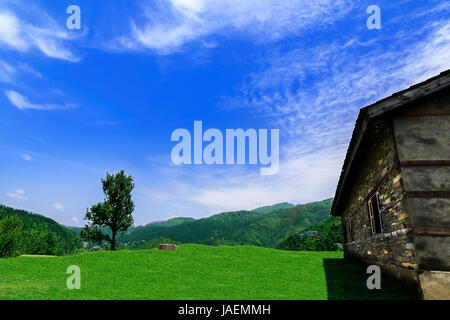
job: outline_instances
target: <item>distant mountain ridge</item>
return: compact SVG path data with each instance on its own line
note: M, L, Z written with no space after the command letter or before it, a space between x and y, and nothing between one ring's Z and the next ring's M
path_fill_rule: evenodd
M156 224L159 226L169 227L173 226L186 222L188 222L196 220L196 219L189 217L176 217L166 220L162 221L158 221L146 224L146 225L143 226L153 225L157 225Z
M126 233L128 234L132 233L135 229L139 229L139 228L152 226L165 227L170 227L187 222L196 220L196 219L189 217L175 217L177 218L172 218L167 220L151 222L144 225L131 227ZM79 227L69 226L64 226L79 235L81 231L83 228ZM104 232L108 232L109 228L107 227L103 227L105 228L101 228L103 233Z
M295 207L295 205L290 203L284 202L273 205L260 207L255 209L251 210L252 211L264 214L267 213L269 213L279 209L286 209Z
M295 205L284 203L258 208L251 211L241 211L220 213L203 219L189 220L173 225L167 225L155 223L133 228L119 238L120 243L154 239L155 238L167 237L182 243L194 243L210 245L250 245L270 247L275 247L286 238L303 230L313 224L320 224L328 218L332 203L332 199L325 200L302 205Z

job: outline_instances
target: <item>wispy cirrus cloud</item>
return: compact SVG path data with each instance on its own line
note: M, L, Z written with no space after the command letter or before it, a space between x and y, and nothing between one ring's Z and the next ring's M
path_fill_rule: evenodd
M14 67L10 64L4 61L0 60L0 82L4 82L11 83L13 82L16 75L16 68Z
M40 21L32 23L24 17L19 17L18 14L24 7L18 6L14 7L15 11L11 8L4 5L0 7L0 46L1 48L26 52L34 49L39 51L48 57L73 62L79 62L81 58L74 54L69 48L68 41L73 40L74 36L70 34L56 23L54 19L38 10L35 10L33 17L38 17Z
M264 59L264 65L259 72L254 72L243 84L237 96L225 99L221 104L223 108L246 108L257 115L269 118L275 126L283 128L281 133L293 141L297 149L304 154L332 146L340 145L345 148L353 127L353 123L360 108L366 105L435 75L450 68L450 19L428 24L419 30L408 34L402 32L371 42L369 51L362 53L354 48L367 45L357 39L340 39L325 45L317 45L311 48L303 47Z
M187 44L196 41L209 48L211 42L207 41L210 36L239 36L261 42L277 40L289 35L295 34L309 27L327 25L340 18L352 8L352 2L344 0L333 1L329 0L289 0L285 1L271 0L227 0L223 1L207 0L172 0L168 1L157 1L153 3L145 3L141 6L144 13L144 18L131 21L130 33L117 38L112 45L120 49L151 49L160 54L169 54L180 50ZM214 41L214 47L218 44Z
M28 76L30 75L37 79L41 79L44 77L41 73L25 63L9 63L0 59L0 82L3 82L11 84L15 84L18 77L26 75Z
M352 37L342 36L325 43L318 42L313 46L300 46L289 51L275 50L260 58L260 68L247 77L234 97L224 99L220 106L225 109L244 108L256 116L268 119L271 127L279 128L283 138L280 144L280 169L278 175L263 177L247 168L234 169L230 168L191 169L188 178L176 169L165 168L164 175L167 180L167 186L160 186L157 193L153 187L144 197L153 193L154 201L182 205L187 209L200 207L210 214L228 210L250 209L257 206L286 201L295 202L308 202L333 196L355 120L360 108L424 80L450 68L450 21L446 19L432 19L428 17L428 21L416 29L405 32L401 29L394 33L385 33L370 39L361 39L357 33ZM192 215L199 216L194 209Z
M5 92L6 97L8 98L12 105L16 107L21 110L31 109L32 110L47 110L68 109L75 108L78 106L70 103L66 104L52 104L46 103L42 104L32 103L28 100L28 98L17 92L12 90L9 90Z

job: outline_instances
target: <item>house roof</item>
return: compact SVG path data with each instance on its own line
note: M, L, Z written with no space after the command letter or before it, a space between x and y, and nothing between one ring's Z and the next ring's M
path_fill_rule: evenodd
M360 110L350 142L347 152L336 191L331 211L332 216L341 216L340 207L342 197L349 185L348 178L351 173L355 156L360 148L362 139L369 127L369 125L374 119L391 112L414 101L439 91L450 86L450 69L438 75L402 91L395 93L389 97L380 100L375 103L365 107Z

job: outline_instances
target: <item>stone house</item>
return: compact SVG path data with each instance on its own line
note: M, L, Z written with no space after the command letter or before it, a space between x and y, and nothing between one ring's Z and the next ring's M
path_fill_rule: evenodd
M382 269L382 275L398 280L402 284L418 293L419 297L426 299L450 299L450 70L361 109L352 136L336 191L331 213L335 216L341 216L345 258L360 261L367 265L376 264Z

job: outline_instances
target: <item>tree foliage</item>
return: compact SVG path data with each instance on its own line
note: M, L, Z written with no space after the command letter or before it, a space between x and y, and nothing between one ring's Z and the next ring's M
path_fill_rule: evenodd
M110 243L110 250L116 250L117 244L116 237L119 232L124 233L133 223L132 213L134 209L134 204L132 200L131 193L134 187L133 176L126 176L123 170L116 174L107 173L106 178L101 180L105 197L104 201L96 204L87 210L85 218L88 222L80 235L86 240L93 241L99 243L106 241ZM110 233L103 232L104 227L110 228Z
M0 205L0 219L2 226L2 231L0 231L0 244L2 252L9 252L5 254L0 253L0 256L12 256L22 254L38 254L61 255L71 253L79 247L79 239L74 232L63 226L51 219L41 215L22 210ZM14 249L8 249L14 242ZM12 228L13 223L17 225L16 229Z
M28 254L43 255L57 255L58 253L57 245L58 241L58 236L54 232L50 231L47 225L43 224L35 224L32 229L23 232L24 238L23 247L23 251Z
M321 224L311 226L302 232L289 237L279 244L277 248L280 249L298 251L335 251L342 250L342 241L343 243L341 228L340 217L331 217ZM318 232L317 236L308 236L306 235L308 231L316 231Z
M1 220L0 221L0 258L9 257L19 256L22 242L22 229L23 225L21 220L17 217L11 216L13 217L7 217Z

